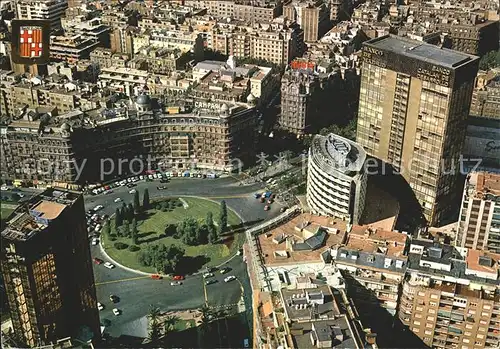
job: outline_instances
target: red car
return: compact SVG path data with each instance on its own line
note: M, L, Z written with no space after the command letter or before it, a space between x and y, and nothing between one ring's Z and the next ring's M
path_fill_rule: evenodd
M99 265L103 263L103 260L96 257L96 258L93 259L94 263Z
M162 279L162 276L157 274L155 274L151 275L152 280L153 279L157 279L158 280Z
M184 276L179 275L175 275L174 277L173 275L173 280L178 280L176 281L183 280L184 280Z

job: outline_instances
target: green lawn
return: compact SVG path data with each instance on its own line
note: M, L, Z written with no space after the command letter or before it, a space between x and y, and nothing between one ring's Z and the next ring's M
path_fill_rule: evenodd
M215 222L217 219L220 205L209 200L198 198L182 198L187 204L189 208L178 207L169 212L164 212L153 209L148 211L149 216L146 220L138 222L139 240L138 246L143 248L149 244L157 244L162 243L166 245L175 244L185 249L185 256L190 257L194 257L203 256L209 259L208 263L202 263L198 260L192 263L200 263L207 266L214 266L224 262L228 258L243 244L244 238L243 232L235 235L233 243L229 247L223 243L194 246L188 246L182 243L182 241L169 236L165 236L164 232L167 225L178 223L187 216L191 216L198 219L204 220L208 211L212 211ZM129 238L117 237L117 241L109 241L109 237L103 235L102 242L106 251L110 256L119 263L134 269L152 273L156 271L151 268L145 267L138 263L137 256L140 251L136 252L132 252L127 249L123 250L118 250L114 247L114 243L119 241L131 245L133 241ZM228 209L228 223L230 227L239 225L241 221L235 213Z
M187 320L179 319L174 326L176 331L182 331L187 329L196 327L196 325L195 320Z

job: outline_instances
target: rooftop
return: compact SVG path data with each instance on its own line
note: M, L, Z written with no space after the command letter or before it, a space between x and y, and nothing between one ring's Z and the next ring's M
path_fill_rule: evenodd
M288 318L292 321L309 321L313 319L333 319L340 314L339 308L328 285L321 285L320 287L314 288L293 290L283 289L281 291L284 304Z
M498 196L500 195L500 174L480 172L481 173L476 173L472 174L471 179L471 183L473 177L475 177L476 185L476 197L480 197L487 200L492 198L488 197L493 195Z
M423 42L414 40L407 38L394 35L388 35L367 41L363 45L368 46L385 51L393 52L407 57L420 60L453 69L477 59L478 57L449 49L440 48L437 46Z
M301 214L290 221L278 227L267 233L258 236L263 258L266 265L276 265L306 263L318 263L322 261L322 254L332 246L340 245L345 240L346 227L346 223L339 219L335 219L307 214ZM324 236L321 244L315 244L313 240L318 238L318 230L324 231ZM308 249L295 248L298 245L307 242L315 246L314 250L310 245Z
M41 231L50 225L50 222L58 217L67 207L72 205L79 197L81 193L64 190L59 190L51 188L32 198L26 203L16 209L7 223L6 227L1 233L3 238L14 241L27 241Z
M408 236L405 234L393 231L387 231L367 225L362 226L354 225L348 235L346 245L349 248L354 249L358 249L359 251L383 253L387 256L398 257L403 256Z
M293 323L290 327L292 334L294 348L313 348L314 346L311 340L311 333L316 338L320 338L321 341L332 340L332 347L342 349L351 349L359 347L358 340L354 338L354 335L348 323L348 321L345 315L342 315L333 320L325 320L310 322Z

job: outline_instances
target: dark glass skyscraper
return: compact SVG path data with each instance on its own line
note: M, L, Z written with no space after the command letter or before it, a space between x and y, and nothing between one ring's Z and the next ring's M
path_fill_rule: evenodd
M91 340L96 341L100 336L96 295L86 225L83 197L81 193L63 190L49 189L17 209L1 234L2 240L1 268L4 277L10 311L15 334L19 341L31 347L49 344L63 338L70 337L85 342Z

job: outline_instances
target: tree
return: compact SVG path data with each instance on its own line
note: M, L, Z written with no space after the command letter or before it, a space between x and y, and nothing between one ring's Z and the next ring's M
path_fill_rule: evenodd
M115 215L115 227L118 228L123 222L123 218L122 214L120 210L120 208L116 208Z
M208 242L208 234L209 236L208 228L206 224L202 224L198 223L197 236L197 243L200 244L207 244Z
M160 338L161 334L161 327L159 322L159 318L161 314L160 309L151 305L150 304L150 308L148 316L149 322L149 327L148 340L149 340L151 344L157 344Z
M169 315L165 318L164 325L164 334L166 335L171 332L175 330L175 326L180 319L178 316L174 315Z
M138 235L137 222L135 218L132 220L131 231L131 237L134 244L137 245L138 243Z
M127 207L127 218L128 222L131 222L135 215L134 212L134 208L132 204L130 202Z
M147 187L144 191L143 198L143 210L146 210L150 208L150 204L149 191Z
M181 248L175 245L166 246L165 244L158 244L156 245L148 245L145 250L141 251L138 256L138 259L141 264L155 268L157 272L165 273L166 274L175 272L178 264L186 252Z
M141 209L139 199L139 192L135 190L133 202L133 206L135 214L139 214Z
M122 230L122 235L125 237L129 237L130 235L130 225L128 221L126 221L123 223Z
M225 201L223 200L222 199L220 206L219 219L218 224L219 232L219 236L224 232L226 231L227 227L228 219L227 206Z
M207 241L210 243L215 243L218 239L217 228L216 228L213 220L213 216L212 212L207 212L207 215L205 221L205 225L207 229Z
M479 64L479 68L482 70L487 70L500 66L500 51L492 51L487 53L480 59Z
M209 332L209 324L213 316L211 309L207 306L205 305L200 309L201 315L200 320L197 321L200 325L201 330L205 333Z
M198 244L198 235L199 225L197 221L192 217L187 217L178 224L177 231L177 236L180 236L183 242L187 245L192 246Z

